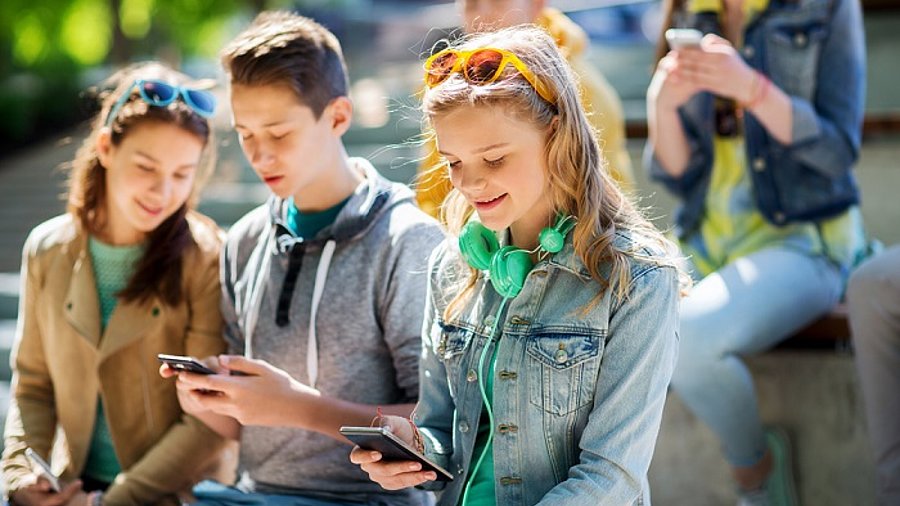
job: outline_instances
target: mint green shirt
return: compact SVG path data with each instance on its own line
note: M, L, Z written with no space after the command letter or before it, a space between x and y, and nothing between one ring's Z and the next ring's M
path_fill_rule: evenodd
M117 294L126 287L134 271L134 267L144 253L144 245L124 246L114 246L103 243L91 236L88 243L88 247L94 272L100 310L101 326L101 337L118 302ZM94 428L84 472L85 476L104 482L111 483L122 470L116 455L104 410L102 400L98 400Z
M469 489L466 503L462 504L462 495L460 499L460 506L496 506L495 482L493 452L493 443L487 444L491 428L487 410L483 408L472 456L471 466L475 466L484 451L486 453L479 467L471 476L468 485ZM486 396L489 402L493 402L492 393L495 370L497 345L496 344L489 365L489 370L485 387Z

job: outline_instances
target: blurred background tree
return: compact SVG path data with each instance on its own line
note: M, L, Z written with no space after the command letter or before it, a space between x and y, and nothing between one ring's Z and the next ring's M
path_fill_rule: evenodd
M0 124L0 152L7 152L72 125L87 115L93 105L78 99L80 92L115 66L142 59L158 58L180 66L185 59L200 58L214 62L221 43L234 33L234 24L250 17L263 8L283 7L290 2L274 0L54 0L4 0L0 5L0 108L3 120Z

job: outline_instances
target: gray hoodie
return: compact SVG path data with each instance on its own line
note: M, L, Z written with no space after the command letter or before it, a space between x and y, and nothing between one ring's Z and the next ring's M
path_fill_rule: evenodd
M381 405L416 402L418 394L418 365L427 281L426 268L428 255L443 238L438 224L415 206L412 192L405 186L387 181L365 160L353 158L350 162L366 176L333 222L311 239L296 237L285 224L287 202L275 197L246 215L229 230L222 255L222 306L230 352L266 361L327 395L358 403ZM278 494L300 494L317 498L363 501L406 497L408 492L394 493L383 490L349 460L350 446L318 433L301 429L245 426L242 430L238 485L242 490Z

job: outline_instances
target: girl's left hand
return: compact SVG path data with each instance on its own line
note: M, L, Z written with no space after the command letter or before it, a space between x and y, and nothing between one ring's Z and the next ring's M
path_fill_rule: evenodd
M706 34L701 43L702 51L682 51L679 57L679 64L681 75L687 80L702 89L717 95L745 103L750 102L753 98L758 79L755 75L757 71L748 66L734 47L729 41L714 34Z

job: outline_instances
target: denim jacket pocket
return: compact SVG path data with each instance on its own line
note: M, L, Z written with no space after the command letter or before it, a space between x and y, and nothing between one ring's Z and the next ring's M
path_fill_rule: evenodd
M770 33L768 47L766 52L768 68L772 81L781 87L787 94L808 100L812 100L818 80L817 76L819 57L823 42L827 35L827 27L821 23L800 25L777 25L769 27Z
M592 404L600 360L603 348L603 334L595 329L540 330L529 337L526 347L528 358L529 395L531 403L546 412L558 415L565 415Z

